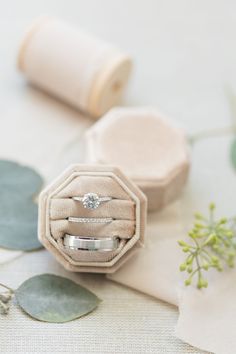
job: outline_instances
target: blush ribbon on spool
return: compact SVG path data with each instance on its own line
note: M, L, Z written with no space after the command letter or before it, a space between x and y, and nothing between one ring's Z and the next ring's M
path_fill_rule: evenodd
M54 18L46 17L35 21L25 36L20 47L18 59L18 65L20 69L32 83L59 98L96 118L102 115L112 107L118 103L129 76L132 64L130 57L112 45L106 42L88 34L74 26Z

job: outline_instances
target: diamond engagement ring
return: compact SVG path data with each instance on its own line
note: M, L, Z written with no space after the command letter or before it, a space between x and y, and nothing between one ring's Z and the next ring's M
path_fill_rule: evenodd
M64 246L69 249L77 250L98 251L112 251L118 248L119 243L119 239L116 237L106 237L102 238L88 237L77 236L66 234L64 237Z
M76 201L82 202L84 208L91 209L95 209L99 207L99 206L102 202L106 202L112 200L112 197L100 197L95 193L88 193L83 196L84 197L76 196L72 198L72 199Z

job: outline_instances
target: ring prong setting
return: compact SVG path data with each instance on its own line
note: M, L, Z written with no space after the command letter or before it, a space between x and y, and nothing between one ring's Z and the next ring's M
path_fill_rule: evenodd
M100 204L100 200L98 195L95 193L88 193L83 196L82 203L84 207L84 208L88 209L92 209L93 210L98 208Z

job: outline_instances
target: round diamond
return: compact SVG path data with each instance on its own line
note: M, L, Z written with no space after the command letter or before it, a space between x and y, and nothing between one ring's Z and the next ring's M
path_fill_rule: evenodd
M97 209L100 204L99 196L97 194L93 193L89 193L85 194L82 201L84 208L93 209Z

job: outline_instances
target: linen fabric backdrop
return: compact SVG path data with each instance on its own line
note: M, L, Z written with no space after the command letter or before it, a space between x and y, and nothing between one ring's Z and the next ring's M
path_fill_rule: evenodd
M189 136L208 130L224 131L232 122L225 91L226 83L235 88L236 79L235 22L236 3L232 0L226 1L200 0L196 2L192 0L169 0L125 1L113 2L106 0L99 1L65 0L32 1L27 0L3 2L0 17L0 50L1 54L0 107L1 124L0 135L0 157L12 159L36 167L48 182L71 163L82 161L84 156L83 133L93 122L81 113L25 83L24 78L17 72L15 63L18 46L25 29L34 18L45 13L71 21L99 36L120 46L135 59L135 70L124 100L123 105L146 105L154 106L185 128ZM203 353L200 349L194 348L174 336L179 313L177 307L108 280L101 275L67 273L46 250L24 254L1 251L0 278L2 282L16 288L21 282L33 275L48 272L67 276L86 286L102 298L103 302L95 312L84 318L62 325L42 323L31 319L14 306L7 317L0 317L1 353L55 353L59 352L106 353ZM199 141L199 154L194 152L193 157L200 167L202 157L206 154L203 168L212 172L210 163L214 160L215 180L210 178L198 168L193 168L195 192L204 195L199 204L193 196L190 213L198 206L206 206L212 197L219 204L219 212L228 215L234 214L231 189L234 183L232 175L220 173L224 169L223 160L228 162L228 151L231 137L229 133L222 144ZM206 185L216 181L218 188L208 194ZM203 188L197 189L198 181ZM219 164L215 164L220 155Z

